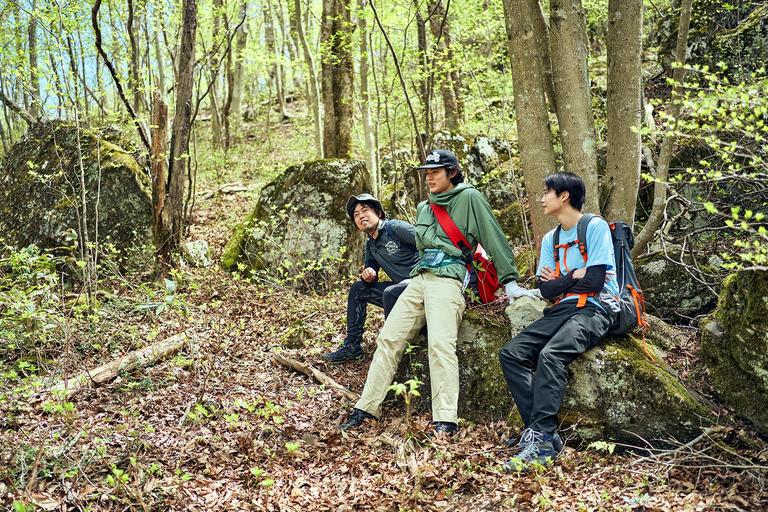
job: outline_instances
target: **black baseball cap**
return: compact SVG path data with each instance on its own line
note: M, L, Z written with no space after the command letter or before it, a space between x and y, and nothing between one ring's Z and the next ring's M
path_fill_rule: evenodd
M376 198L369 194L364 193L356 196L351 196L347 203L347 211L350 218L354 223L354 211L358 203L364 203L374 207L380 214L380 219L385 220L385 214L381 203Z
M417 167L417 169L427 169L451 166L455 167L459 167L458 159L454 153L448 150L438 149L440 150L434 150L427 155L425 164L421 166Z

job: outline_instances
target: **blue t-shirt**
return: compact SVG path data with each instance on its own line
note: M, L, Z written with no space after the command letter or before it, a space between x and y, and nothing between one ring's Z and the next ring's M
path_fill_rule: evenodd
M603 218L595 217L589 222L586 232L588 260L585 262L576 244L571 246L567 249L559 248L560 268L560 275L566 274L580 268L598 265L606 265L606 271L605 284L602 293L608 292L615 297L619 294L615 271L616 266L611 233L608 223ZM554 258L554 237L555 229L545 235L542 241L540 262L537 271L537 275L541 275L542 268L546 266L555 270L556 266ZM577 239L577 224L569 230L561 230L559 243L564 244ZM578 296L571 296L562 298L562 301L578 300ZM600 303L590 296L589 301L604 309Z

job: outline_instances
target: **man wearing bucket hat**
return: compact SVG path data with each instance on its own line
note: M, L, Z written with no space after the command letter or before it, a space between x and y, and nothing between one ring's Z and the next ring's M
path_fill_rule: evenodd
M338 427L343 430L358 428L369 420L381 418L382 405L402 357L409 343L425 324L428 329L429 364L432 400L432 435L452 435L457 431L459 383L458 359L456 353L458 328L465 309L464 290L470 282L462 251L456 247L443 229L434 212L444 208L473 251L479 242L490 254L510 301L523 296L535 297L534 293L519 287L515 281L518 276L513 254L507 240L483 195L475 188L466 184L455 154L446 150L434 150L427 156L425 164L419 167L424 173L430 191L429 200L418 204L416 219L416 242L420 258L418 264L411 273L412 280L395 305L377 339L377 348L372 360L364 389L348 420Z
M410 272L420 259L415 246L415 227L405 222L386 219L381 203L369 194L364 193L348 198L347 211L350 218L359 229L368 235L365 251L365 264L360 280L351 286L348 297L347 314L347 335L341 347L336 351L324 354L325 359L334 363L339 363L359 359L364 355L361 345L368 303L384 308L385 319L393 308L398 298L408 284ZM380 282L378 278L379 269L383 269L392 281Z

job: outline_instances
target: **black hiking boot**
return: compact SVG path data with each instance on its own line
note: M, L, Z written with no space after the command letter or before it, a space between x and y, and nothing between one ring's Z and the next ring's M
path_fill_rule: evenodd
M345 423L338 426L339 429L345 431L357 428L364 424L366 421L370 420L379 421L376 417L366 412L356 408L354 408L352 413Z
M335 363L342 363L344 362L358 360L362 358L364 354L360 344L344 343L339 349L334 352L324 354L323 356L328 362Z
M445 435L449 437L453 437L457 433L458 429L457 424L452 422L447 422L435 421L430 424L433 428L426 434L430 437L435 437Z

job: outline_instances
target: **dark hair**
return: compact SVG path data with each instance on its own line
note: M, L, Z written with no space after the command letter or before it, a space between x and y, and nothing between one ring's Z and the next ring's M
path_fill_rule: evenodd
M375 211L380 219L383 220L385 219L385 214L384 212L377 204L372 201L366 200L362 200L364 201L358 201L358 204L362 204Z
M465 181L465 179L462 170L457 166L446 166L445 168L447 176L450 176L452 172L456 171L456 174L449 179L454 186Z
M544 181L544 185L547 190L554 190L558 196L565 191L569 192L569 201L571 206L577 210L581 211L585 198L585 185L583 180L575 174L570 172L555 172L545 177Z

